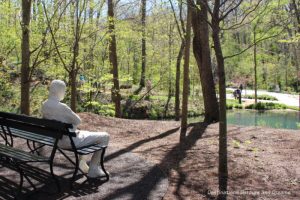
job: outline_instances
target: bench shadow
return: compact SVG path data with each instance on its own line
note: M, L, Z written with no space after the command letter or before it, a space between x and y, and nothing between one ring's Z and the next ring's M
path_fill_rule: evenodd
M107 182L99 179L91 180L80 183L74 182L72 189L70 186L70 178L65 178L65 176L71 175L71 172L62 174L64 176L56 176L59 181L61 190L58 194L57 188L53 180L50 172L44 170L34 166L30 165L22 164L20 167L37 189L35 189L31 186L26 178L24 178L24 185L22 190L22 194L17 198L23 200L38 200L42 199L45 200L64 199L68 197L72 197L76 198L93 194L98 192L98 187ZM14 199L19 186L19 173L15 172L12 176L13 181L6 178L0 175L0 199L8 199L6 200ZM15 166L11 166L3 165L7 168L16 171ZM77 179L83 180L83 176L78 176Z
M16 192L18 188L18 184L2 176L0 176L0 199L11 200L13 200L15 197ZM26 190L24 191L28 192L30 191Z

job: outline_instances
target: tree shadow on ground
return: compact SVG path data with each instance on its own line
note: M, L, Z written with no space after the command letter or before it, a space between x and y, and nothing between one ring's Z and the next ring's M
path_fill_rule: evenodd
M139 147L146 143L159 139L161 139L170 135L176 132L181 128L178 127L173 129L172 129L165 132L156 136L150 138L144 139L132 144L126 148L124 149L122 149L110 155L105 158L106 161L109 160L113 159L121 155L122 154L129 152Z
M159 168L164 169L166 174L169 174L172 169L178 170L180 163L186 156L186 152L194 146L197 140L201 138L206 129L207 125L206 123L200 123L196 124L192 124L192 129L189 133L184 142L180 143L174 147L165 155L160 163L151 168L145 176L140 180L124 188L120 189L102 199L107 200L116 199L126 194L131 194L133 200L148 199L151 192L156 186L163 178L158 176L153 177L154 172ZM129 147L125 149L118 152L117 151L118 155L125 151L132 150L138 146L142 145L148 140L150 141L155 139L151 138L149 139L143 140L133 144ZM135 191L138 185L142 183L147 182L147 180L151 180L152 184L150 187L145 188L141 191ZM186 178L184 174L185 173L181 173L177 188L178 198L182 199L179 194L180 185L184 182ZM173 129L155 137L164 137L161 135L167 135L179 129ZM164 164L170 162L171 159L173 164L166 168Z

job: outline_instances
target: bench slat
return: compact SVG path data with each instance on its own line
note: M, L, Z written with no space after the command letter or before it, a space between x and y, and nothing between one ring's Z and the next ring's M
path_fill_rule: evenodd
M43 127L37 125L27 124L23 122L13 120L9 119L0 119L0 121L1 125L12 128L20 129L25 131L32 132L47 136L55 138L60 138L62 137L62 133L60 132L52 131Z
M102 145L96 144L95 145L87 147L84 147L80 149L77 149L77 152L80 154L86 155L92 153L96 151L98 151L104 148L105 148L107 147Z
M18 149L8 146L1 144L0 145L0 155L7 157L12 158L18 161L23 162L45 162L49 161L49 159L44 157L29 153L23 151L19 149Z
M26 115L22 115L11 113L4 112L0 112L0 117L5 118L13 119L18 121L22 121L28 123L35 124L39 124L43 126L51 127L55 127L58 129L70 128L74 127L70 124L63 123L55 120L42 119L28 116Z
M13 136L20 137L24 139L27 139L32 141L37 142L48 145L52 146L53 145L55 140L54 139L50 137L44 136L30 132L24 131L17 129L12 128L10 129Z

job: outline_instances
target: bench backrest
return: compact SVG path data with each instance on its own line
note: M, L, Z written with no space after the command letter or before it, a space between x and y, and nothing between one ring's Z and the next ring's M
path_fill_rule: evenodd
M6 127L9 128L13 128L25 131L31 132L42 135L55 138L56 139L61 139L64 134L67 135L76 136L76 134L68 131L69 128L72 128L72 125L53 120L43 119L21 115L3 112L0 112L0 126Z

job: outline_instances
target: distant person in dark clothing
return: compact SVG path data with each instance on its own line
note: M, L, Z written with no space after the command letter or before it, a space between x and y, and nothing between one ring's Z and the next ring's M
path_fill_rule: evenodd
M242 94L243 86L244 85L240 84L239 89L241 94Z

